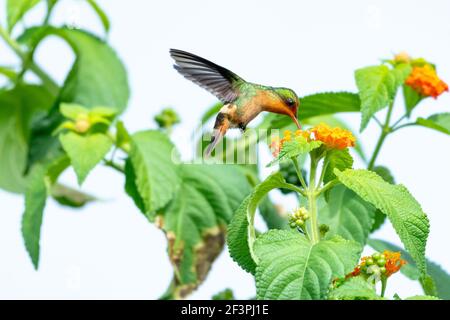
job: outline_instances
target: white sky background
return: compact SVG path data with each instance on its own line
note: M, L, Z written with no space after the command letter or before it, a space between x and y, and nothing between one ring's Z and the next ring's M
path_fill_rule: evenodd
M175 141L184 156L190 153L189 138L203 111L217 100L212 95L184 79L173 70L168 51L171 47L192 51L232 70L248 80L270 85L291 87L300 95L326 91L356 90L353 77L354 69L375 63L395 52L404 50L415 56L422 56L436 63L441 77L450 82L449 40L450 36L450 1L267 1L185 1L99 0L113 23L109 39L127 66L132 92L129 108L123 118L131 131L155 127L152 118L164 106L174 106L184 122L174 132ZM105 200L79 210L63 208L49 200L45 213L42 230L40 268L34 271L23 244L20 231L23 197L0 191L0 298L115 298L156 299L164 292L172 276L171 267L167 258L165 238L161 231L146 221L123 191L123 178L108 168L96 168L82 188ZM405 184L422 205L431 220L431 232L427 248L427 255L450 271L448 249L450 221L448 203L450 172L450 137L427 129L409 128L388 137L377 163L389 166L398 182ZM207 299L225 287L231 287L238 298L245 299L255 295L253 279L233 262L226 251L219 257L206 281L191 298ZM73 55L66 45L57 39L50 39L37 51L37 61L58 80L62 81L73 60ZM102 34L102 26L82 0L63 0L55 12L54 23L71 22ZM396 292L402 297L422 293L418 285L398 274L389 281L388 296ZM450 94L446 93L436 101L429 99L418 107L413 116L427 116L434 113L450 111ZM372 122L360 138L366 150L371 152L378 135L378 127ZM399 243L398 237L387 223L375 236ZM16 62L14 55L0 43L0 63ZM355 115L341 116L355 129L359 128L359 117ZM27 18L27 26L40 19L43 6ZM64 181L74 185L76 180L72 171L63 176ZM4 0L0 0L0 20L5 23ZM401 100L394 117L401 113ZM290 207L293 201L288 201L283 205ZM267 155L261 162L269 161Z

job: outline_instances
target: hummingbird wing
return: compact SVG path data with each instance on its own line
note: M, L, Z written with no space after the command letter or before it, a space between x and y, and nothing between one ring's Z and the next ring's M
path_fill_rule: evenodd
M239 86L245 81L234 73L212 62L193 54L180 50L174 49L170 49L170 54L176 63L174 67L178 72L188 79L207 90L219 98L222 102L226 103L234 101L239 96Z

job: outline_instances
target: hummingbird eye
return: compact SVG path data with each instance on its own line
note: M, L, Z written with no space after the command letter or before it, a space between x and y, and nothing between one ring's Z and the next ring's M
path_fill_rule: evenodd
M287 105L291 107L295 105L295 101L291 98L288 98L286 101Z

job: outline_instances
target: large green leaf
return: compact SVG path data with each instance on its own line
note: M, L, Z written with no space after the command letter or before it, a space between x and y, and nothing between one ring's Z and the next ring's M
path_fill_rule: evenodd
M253 251L253 245L256 235L256 233L253 225L255 213L259 205L271 190L278 188L283 188L295 191L298 189L293 185L286 183L281 174L278 172L271 175L264 181L255 187L253 191L241 204L234 215L228 228L227 244L231 256L245 271L253 273L256 266L255 260L256 258Z
M113 143L110 137L102 133L96 133L84 136L78 134L73 132L68 132L60 135L59 138L63 148L67 153L77 176L79 185L82 184L89 173L99 162L103 160L105 156L112 147Z
M360 131L364 130L372 116L378 111L384 108L393 100L396 90L396 78L393 72L385 65L381 65L377 66L372 66L359 69L355 71L355 76L356 84L358 88L361 101L361 107L362 117Z
M397 252L401 252L402 258L408 262L407 264L403 266L400 270L404 275L413 280L421 280L423 286L424 285L423 281L420 277L420 272L417 268L416 264L408 252L407 252L398 246L383 240L375 239L369 239L368 244L376 250L381 252L386 250ZM443 299L450 300L450 274L444 270L437 264L427 259L426 261L427 267L427 271L428 275L432 278L437 291L438 296Z
M182 181L180 188L173 199L166 208L158 212L157 223L165 231L168 241L168 248L169 256L175 271L174 296L184 297L197 287L205 278L214 260L222 250L225 240L225 234L226 226L236 209L251 189L247 179L238 168L230 165L183 165L179 168Z
M0 92L0 188L4 189L11 192L24 192L26 185L26 179L24 175L28 150L28 142L30 134L30 127L33 120L50 108L55 98L43 87L32 85L20 85L9 91Z
M114 51L107 43L93 35L84 31L66 28L47 27L28 28L19 40L31 49L35 48L45 36L52 35L60 37L70 45L77 57L60 91L58 102L76 103L89 108L100 106L109 107L119 114L125 110L129 96L129 90L126 69ZM59 103L56 103L46 117L35 123L32 134L28 163L29 167L36 162L42 161L59 147L59 141L51 134L59 125L63 119L59 111Z
M6 3L7 11L7 16L8 30L11 32L14 27L21 18L31 9L37 4L38 4L40 0L7 0L7 5Z
M135 174L135 184L144 203L145 207L145 212L149 218L154 217L155 211L162 208L172 199L180 184L180 179L178 173L178 164L179 160L178 155L173 145L166 134L158 131L141 131L131 136L131 149L129 155Z
M363 170L354 170L348 169L342 172L336 169L335 173L339 180L346 186L352 190L365 200L371 203L377 208L387 215L397 233L408 251L416 262L420 271L424 274L426 273L425 252L426 243L429 232L429 222L427 216L422 210L421 206L403 185L394 185L390 184L374 172Z
M368 236L372 227L376 209L370 204L360 198L356 193L342 185L338 185L331 190L328 196L328 200L319 210L319 220L321 224L325 224L329 226L329 230L326 235L329 238L338 235L348 240L353 240L365 246Z
M375 289L374 285L370 283L362 277L352 277L347 279L344 283L337 288L332 290L329 294L328 298L331 300L378 300L383 299L377 295Z
M373 171L379 175L387 182L391 184L395 184L395 180L392 174L388 168L384 166L374 166ZM378 209L377 209L375 213L374 222L371 232L372 233L377 230L385 223L387 216L382 212Z
M445 134L450 135L450 113L438 113L440 114L435 114L425 119L426 118L418 118L416 121L417 124L428 128L436 130Z
M270 231L258 237L255 243L255 252L259 260L255 275L258 299L322 299L326 297L330 283L335 278L344 276L352 271L358 260L362 249L358 243L337 237L313 244L297 231L275 230Z
M359 112L361 103L357 94L346 92L326 92L305 96L300 99L300 104L298 112L298 117L300 121L313 117L344 112ZM263 129L282 129L287 127L292 124L292 120L288 117L274 114L267 114L264 119L264 121L257 127Z
M52 187L61 173L67 168L69 163L67 157L61 156L53 162L46 165L41 165L35 166L30 175L25 193L25 210L22 219L22 235L24 239L25 246L36 270L38 267L40 251L40 235L44 209L46 204L46 200Z

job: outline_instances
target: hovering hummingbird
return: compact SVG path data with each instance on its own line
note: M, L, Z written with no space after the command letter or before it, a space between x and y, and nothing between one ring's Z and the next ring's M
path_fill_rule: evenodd
M212 62L191 53L175 49L170 49L170 55L175 61L174 68L186 78L207 90L219 98L224 104L216 117L213 134L209 145L206 152L208 157L229 128L239 128L244 131L249 122L253 120L257 115L263 111L286 115L294 121L298 128L300 128L297 118L297 111L299 104L299 99L295 92L291 89L266 86L251 83L246 81L231 71Z

